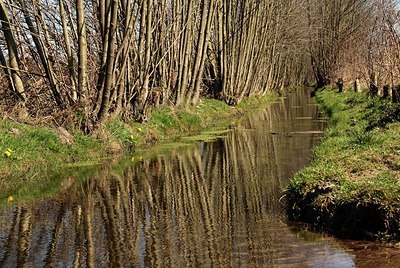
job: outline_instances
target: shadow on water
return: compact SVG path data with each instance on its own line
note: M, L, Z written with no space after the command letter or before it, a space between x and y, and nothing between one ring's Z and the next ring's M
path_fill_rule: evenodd
M309 92L305 90L296 92L265 110L248 117L222 139L211 142L200 142L189 148L173 151L169 155L145 158L135 162L123 161L116 166L106 165L95 172L85 183L68 185L62 194L47 200L5 207L0 210L0 267L58 267L221 267L356 267L393 267L400 259L396 251L374 244L340 241L325 235L312 233L301 227L287 223L280 201L281 191L292 175L309 161L310 150L321 138L325 122L320 120L317 108L309 97Z

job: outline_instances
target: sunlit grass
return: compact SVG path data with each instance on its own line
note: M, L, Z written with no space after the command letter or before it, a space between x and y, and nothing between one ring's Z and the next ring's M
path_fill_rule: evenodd
M30 185L35 185L39 177L43 177L49 170L55 170L60 168L67 163L74 162L85 161L102 157L102 144L96 139L89 137L78 131L72 131L74 138L74 142L70 144L66 144L62 143L55 129L51 129L46 127L25 125L12 122L8 120L0 120L0 151L4 153L0 158L0 187L2 190L1 195L8 189Z
M357 94L353 92L345 92L339 95L334 89L325 89L317 94L317 99L330 117L330 124L325 133L325 137L322 143L314 149L312 162L310 166L297 173L286 190L291 199L292 215L301 217L305 210L312 209L316 215L315 222L319 222L323 225L330 225L326 221L326 215L335 215L335 208L347 204L363 205L365 207L379 207L385 222L390 222L387 232L393 232L393 226L400 226L398 219L400 215L400 123L396 122L399 116L399 106L377 98L370 98L365 94Z
M163 107L150 109L148 122L140 123L110 118L91 135L87 135L77 129L67 129L73 137L73 142L67 144L62 142L57 129L44 126L36 126L25 124L21 124L11 120L0 120L0 203L15 202L48 196L57 192L63 180L74 175L78 170L97 169L104 160L117 153L128 156L129 162L136 161L145 155L158 155L179 148L183 149L197 140L209 140L217 138L229 127L233 120L255 109L267 107L277 97L277 93L261 97L247 99L237 107L231 107L222 101L211 99L202 99L197 106L184 108ZM7 200L8 196L13 196L13 201ZM191 135L195 138L186 138Z

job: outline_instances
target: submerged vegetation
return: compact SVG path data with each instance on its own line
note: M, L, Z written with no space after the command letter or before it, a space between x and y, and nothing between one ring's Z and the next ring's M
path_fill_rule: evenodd
M376 239L400 239L400 109L400 105L375 97L371 98L365 93L344 92L340 93L329 87L318 92L316 97L330 118L330 127L326 130L324 140L314 151L313 160L309 166L297 173L286 190L289 216L293 219L303 221L311 224L317 228L321 228L348 237Z

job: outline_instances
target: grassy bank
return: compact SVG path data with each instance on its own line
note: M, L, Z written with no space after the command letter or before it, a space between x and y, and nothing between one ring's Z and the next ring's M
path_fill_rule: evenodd
M171 143L177 145L190 142L197 139L205 140L215 137L234 124L241 116L258 108L263 108L280 96L272 93L270 95L246 100L236 107L230 107L223 102L211 99L204 99L195 107L187 109L177 109L169 107L155 108L151 111L147 122L142 124L134 122L125 122L115 119L110 119L90 136L85 135L78 130L61 128L50 124L38 124L33 120L26 120L22 123L9 117L3 118L0 122L0 200L7 200L8 196L18 196L23 199L32 199L58 191L67 174L71 177L86 177L71 175L77 172L90 174L90 169L95 169L97 165L116 157L134 154L134 152L157 148L166 143L171 147Z
M287 208L290 218L309 223L317 228L327 230L341 236L363 239L369 239L396 240L400 239L400 106L378 98L368 98L366 94L350 92L339 93L331 88L327 88L317 93L316 97L328 116L330 124L325 134L323 142L314 150L313 159L309 166L297 173L286 190Z

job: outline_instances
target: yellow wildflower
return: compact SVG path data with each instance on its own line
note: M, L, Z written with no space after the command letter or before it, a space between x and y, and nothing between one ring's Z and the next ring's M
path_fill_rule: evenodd
M11 195L7 197L7 201L10 202L14 200L13 195L12 197Z
M13 151L9 148L6 148L8 149L4 152L4 156L8 158L10 157Z
M138 132L142 132L142 128L140 127L137 128Z

